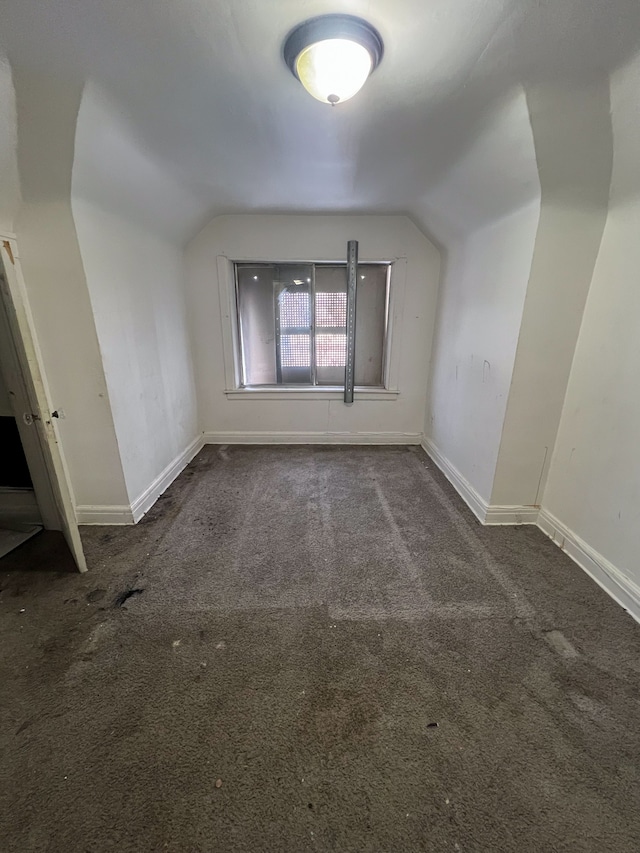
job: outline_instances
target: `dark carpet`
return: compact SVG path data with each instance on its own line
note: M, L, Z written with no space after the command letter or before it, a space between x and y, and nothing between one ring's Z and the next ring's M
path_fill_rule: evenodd
M297 447L206 447L136 528L83 528L90 573L72 575L58 542L37 536L3 561L0 576L1 706L0 850L4 853L86 853L366 851L372 853L423 851L583 851L623 853L640 849L640 631L636 623L536 528L481 528L423 451L413 448Z

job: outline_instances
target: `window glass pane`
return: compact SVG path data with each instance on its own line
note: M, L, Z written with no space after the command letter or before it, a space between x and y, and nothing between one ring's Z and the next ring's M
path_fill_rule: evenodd
M312 337L308 334L282 334L280 346L281 362L282 368L309 368L311 364L311 349L310 342Z
M325 327L346 327L346 310L347 306L346 293L329 293L321 292L316 294L316 326L320 328Z
M296 384L313 385L312 348L312 330L311 301L313 270L313 265L283 264L276 267L275 296L276 301L277 379L279 384Z
M343 386L346 359L347 265L329 264L236 264L238 324L243 384L250 386L289 384ZM356 321L355 385L360 386L383 386L384 352L386 330L388 264L361 264L358 269Z
M275 268L271 265L237 265L237 294L240 342L241 346L242 382L247 385L261 385L276 384L277 378L274 291L274 276Z
M316 337L316 363L318 368L333 368L340 367L344 370L346 362L346 348L347 338L346 333L340 334L324 334L318 333Z
M238 318L243 384L250 386L285 384L312 384L311 351L311 289L313 266L309 264L236 264Z
M389 266L385 264L359 265L356 298L355 367L355 386L383 387L384 373L384 345L386 333L387 283Z
M288 327L300 327L307 328L311 326L310 307L310 294L302 292L292 292L286 291L280 294L280 321L281 329Z
M343 386L344 382L346 357L346 332L347 278L346 265L316 265L315 278L316 350L316 380L319 385Z

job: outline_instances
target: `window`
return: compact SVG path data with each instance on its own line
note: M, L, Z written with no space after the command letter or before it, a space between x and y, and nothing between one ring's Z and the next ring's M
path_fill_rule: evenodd
M242 385L246 387L288 385L301 386L340 386L344 383L347 346L347 265L324 264L235 264L237 307ZM356 296L355 361L355 382L357 386L384 387L384 359L387 319L389 263L374 264L359 264Z

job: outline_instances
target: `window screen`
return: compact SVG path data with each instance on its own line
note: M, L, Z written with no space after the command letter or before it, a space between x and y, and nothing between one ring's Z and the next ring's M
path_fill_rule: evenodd
M344 382L347 345L346 313L347 309L347 265L319 264L236 264L237 301L243 386L295 385L342 386ZM356 305L356 347L355 378L356 386L383 387L389 264L359 264Z

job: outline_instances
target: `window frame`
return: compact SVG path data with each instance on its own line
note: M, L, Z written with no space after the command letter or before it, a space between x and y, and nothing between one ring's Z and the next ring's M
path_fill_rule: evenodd
M311 260L294 258L282 259L229 258L219 254L217 261L221 326L225 377L224 393L228 399L250 398L261 399L342 399L344 391L343 385L287 385L247 386L243 385L241 326L238 310L236 268L237 264L249 264L256 267L286 264L344 266L346 260L328 258ZM386 333L383 345L383 386L355 386L355 398L361 400L395 400L399 395L401 340L395 332L402 319L406 286L406 257L372 258L364 257L359 260L359 265L387 265Z

